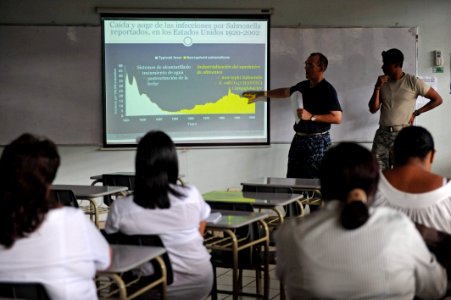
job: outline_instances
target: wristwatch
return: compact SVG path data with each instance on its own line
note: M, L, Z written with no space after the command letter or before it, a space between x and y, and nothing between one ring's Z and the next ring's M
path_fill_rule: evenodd
M314 121L312 122L316 121L317 117L316 115L312 115L310 119L310 121Z

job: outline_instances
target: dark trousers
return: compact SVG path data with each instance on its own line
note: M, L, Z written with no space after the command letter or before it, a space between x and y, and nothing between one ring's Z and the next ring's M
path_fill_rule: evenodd
M295 134L291 144L288 156L288 163L287 178L319 178L319 168L324 154L330 146L331 144L330 134L328 132L324 134L311 136L302 136Z

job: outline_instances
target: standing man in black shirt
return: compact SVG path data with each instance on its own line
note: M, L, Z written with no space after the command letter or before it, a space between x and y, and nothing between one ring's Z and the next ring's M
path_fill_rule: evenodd
M288 163L287 178L318 178L318 172L321 161L324 154L331 144L329 130L332 124L340 124L342 119L342 111L335 88L324 78L324 73L328 65L328 60L322 53L311 53L305 64L306 80L299 83L291 87L279 88L268 91L254 91L244 92L243 96L249 99L249 103L266 99L266 97L275 98L286 98L296 91L299 91L303 97L303 108L297 108L297 114L300 120L293 127L296 133L292 141L288 157Z

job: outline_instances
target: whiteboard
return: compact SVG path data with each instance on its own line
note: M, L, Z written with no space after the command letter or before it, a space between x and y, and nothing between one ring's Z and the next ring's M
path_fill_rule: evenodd
M343 111L343 117L341 125L332 125L331 134L332 140L336 142L341 141L371 142L378 125L379 113L373 114L369 113L368 103L373 91L377 76L382 74L382 59L381 52L393 48L399 48L405 55L403 68L407 73L416 74L417 50L417 30L415 26L411 28L275 28L271 29L270 70L271 88L288 87L293 85L300 81L305 80L304 63L311 52L321 52L328 58L329 64L324 76L336 89ZM288 99L272 99L271 104L271 143L287 143L291 141L294 133L292 127L295 121L289 97Z
M101 34L100 27L68 26L0 26L0 144L5 145L22 133L29 132L45 135L60 145L102 145L102 119ZM377 127L378 115L371 115L368 111L367 104L377 77L381 72L381 51L391 48L399 48L405 55L404 69L411 74L416 72L416 28L271 28L270 67L271 87L287 87L305 79L303 66L305 60L311 52L323 52L329 59L329 66L324 76L335 86L343 109L343 124L333 125L332 136L334 141L348 140L361 141L371 141ZM288 143L292 140L294 118L289 99L282 101L271 101L270 127L272 143Z
M42 26L0 26L0 144L4 145L24 132L29 132L47 136L58 144L83 145L100 145L102 140L102 96L100 27Z

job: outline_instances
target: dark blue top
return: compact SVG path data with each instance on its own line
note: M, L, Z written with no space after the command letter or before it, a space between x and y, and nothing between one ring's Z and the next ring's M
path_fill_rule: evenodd
M331 111L342 111L335 88L327 81L324 79L313 87L310 87L310 82L307 80L300 82L290 88L290 95L297 91L298 91L302 94L303 102L303 107L308 111L314 115L328 114ZM294 124L293 128L296 132L307 133L316 133L328 131L332 124L307 120L300 120L299 122Z

